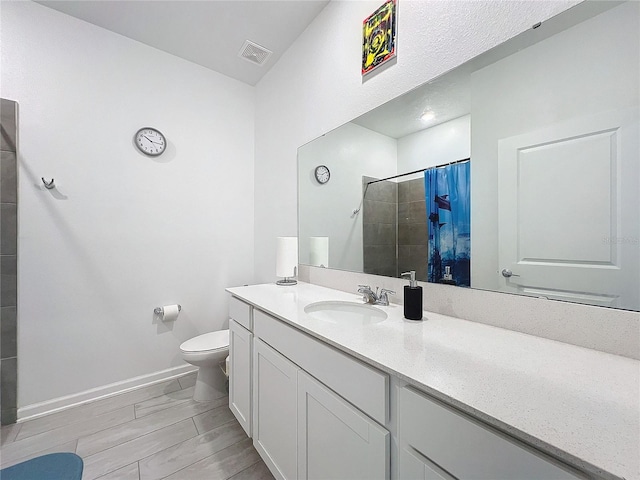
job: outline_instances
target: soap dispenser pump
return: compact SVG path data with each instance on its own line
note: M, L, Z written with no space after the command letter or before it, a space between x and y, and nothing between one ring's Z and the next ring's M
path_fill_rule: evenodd
M422 307L423 297L422 287L417 285L417 282L415 278L415 271L410 271L401 274L401 277L410 279L409 285L404 285L404 318L412 320L422 320L423 315L423 311Z

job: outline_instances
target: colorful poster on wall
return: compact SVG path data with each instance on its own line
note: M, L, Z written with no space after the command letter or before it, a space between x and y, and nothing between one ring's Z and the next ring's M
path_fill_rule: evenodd
M396 56L396 16L397 0L389 0L363 21L363 38L362 65L361 70L363 76L371 72Z

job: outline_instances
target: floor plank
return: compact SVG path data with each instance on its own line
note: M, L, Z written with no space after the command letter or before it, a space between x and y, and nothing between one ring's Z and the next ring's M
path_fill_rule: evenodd
M0 445L4 445L13 442L18 434L23 424L21 423L16 423L14 424L8 425L0 427Z
M206 403L191 401L185 402L144 417L80 438L78 442L77 454L83 457L89 456L140 436L145 435L154 431L210 410L228 402L227 396L220 400Z
M140 418L144 416L152 414L162 410L193 399L194 387L190 387L186 389L182 389L141 402L137 403L134 405L136 418Z
M51 447L34 453L26 453L22 456L17 456L12 459L5 461L4 454L2 460L2 467L5 468L31 459L39 456L54 453L71 452L71 453L75 452L77 440L72 440L72 441L57 445Z
M244 440L228 447L167 477L166 480L207 479L227 479L259 461L261 461L257 452L253 447L251 439L248 438Z
M19 440L63 426L80 421L87 417L103 414L117 409L181 390L179 381L174 379L141 388L93 402L88 403L62 411L24 422L16 440Z
M217 427L233 420L235 420L235 418L228 406L228 401L227 404L203 413L193 417L194 422L199 434L205 433Z
M19 440L17 440L7 445L2 447L2 464L13 461L14 459L40 452L46 449L72 441L86 435L90 435L116 425L123 424L134 419L134 414L133 405L92 417L86 418L80 421Z
M274 480L274 476L273 476L264 462L259 461L244 470L233 476L228 480Z
M183 376L178 378L178 380L182 388L183 389L184 389L195 386L197 374L197 371L196 371Z
M137 460L148 456L189 439L197 435L197 430L190 418L161 429L84 458L84 465L83 480L92 480L129 464Z
M136 462L131 464L109 473L103 476L99 476L97 480L139 480L139 472L138 463Z
M239 423L235 420L227 424L166 449L139 461L140 480L159 480L220 451L247 438L245 433Z

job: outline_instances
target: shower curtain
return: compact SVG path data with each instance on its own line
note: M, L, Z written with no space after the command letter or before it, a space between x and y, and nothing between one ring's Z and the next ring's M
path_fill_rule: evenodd
M454 284L460 286L470 286L470 161L425 170L425 190L428 232L428 282Z

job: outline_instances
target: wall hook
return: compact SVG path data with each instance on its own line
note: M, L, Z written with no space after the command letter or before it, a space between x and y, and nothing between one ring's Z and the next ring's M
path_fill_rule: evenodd
M41 177L43 183L46 189L51 189L55 188L55 185L53 177L50 182L47 182L44 177Z

